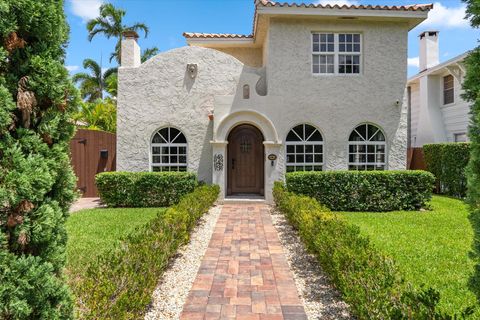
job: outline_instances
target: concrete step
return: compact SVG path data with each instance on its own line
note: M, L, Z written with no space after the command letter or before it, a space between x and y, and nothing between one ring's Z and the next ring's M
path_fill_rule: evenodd
M264 197L260 196L227 196L223 201L221 200L218 202L225 204L262 204L266 203Z

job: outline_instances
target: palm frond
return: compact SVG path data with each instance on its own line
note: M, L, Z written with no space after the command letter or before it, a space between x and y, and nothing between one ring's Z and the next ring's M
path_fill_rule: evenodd
M105 83L107 78L112 75L115 74L117 74L118 70L118 68L116 67L112 68L110 68L106 70L103 74L103 82Z
M145 38L148 36L149 30L148 26L146 24L142 23L136 23L129 27L125 27L125 30L130 30L138 32L140 30L144 32L144 36Z
M100 66L97 62L92 59L88 59L88 58L83 61L83 67L86 69L91 70L93 76L98 79L101 79L102 71Z
M141 61L142 63L148 60L159 53L159 49L156 47L151 47L153 48L148 48L144 50L141 57Z

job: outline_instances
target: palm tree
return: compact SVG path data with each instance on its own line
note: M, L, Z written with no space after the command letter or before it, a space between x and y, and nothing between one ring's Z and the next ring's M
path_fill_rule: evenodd
M144 50L141 56L141 61L142 63L148 60L159 53L159 49L156 47L151 47L153 48L148 48Z
M141 23L135 23L130 26L123 25L123 19L126 13L125 10L117 8L109 3L105 3L100 8L100 16L87 22L87 29L89 33L88 38L90 42L97 34L104 34L108 39L112 37L117 38L115 49L110 58L110 62L114 57L118 63L121 64L121 45L122 33L126 31L143 31L146 38L149 30L145 24Z
M89 70L89 73L84 73L84 72L75 74L72 78L73 82L80 83L80 87L82 98L87 100L88 102L92 102L98 99L103 99L103 93L107 85L107 79L111 76L117 73L117 68L111 68L103 72L101 67L98 63L91 59L85 59L83 62L84 69Z

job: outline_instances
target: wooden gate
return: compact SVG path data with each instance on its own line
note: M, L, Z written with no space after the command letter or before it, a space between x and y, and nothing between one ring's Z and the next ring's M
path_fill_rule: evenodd
M426 170L426 166L424 157L423 148L419 147L415 148L408 148L407 155L407 168L410 170Z
M84 197L98 197L97 189L95 185L95 174L107 171L115 171L116 167L116 135L108 132L94 130L78 129L74 137L70 142L71 162L77 178L77 187Z

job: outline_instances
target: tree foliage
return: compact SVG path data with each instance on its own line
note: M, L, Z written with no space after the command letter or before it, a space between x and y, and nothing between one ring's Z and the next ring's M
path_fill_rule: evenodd
M91 59L85 59L83 62L84 69L91 71L88 73L83 72L75 74L72 78L75 83L80 83L80 87L82 98L87 100L88 102L92 102L98 99L103 99L103 91L108 87L107 82L110 76L116 75L117 71L117 68L110 68L103 72L101 66L95 61Z
M468 190L468 200L474 209L480 209L480 46L475 47L466 59L466 64L467 70L463 84L464 93L463 98L471 103L471 119L469 129L469 137L471 142L470 157L469 163L467 168ZM467 16L470 20L472 27L477 28L480 26L480 2L477 0L466 0L467 8Z
M70 120L72 111L79 101L76 89L68 78L68 73L64 66L65 49L69 30L64 14L62 0L1 0L0 5L0 246L0 319L66 319L72 317L72 302L68 289L64 283L62 271L65 260L66 231L64 225L71 204L75 198L75 177L72 171L68 154L69 141L73 135L74 127Z
M145 62L159 53L159 49L156 47L151 47L153 48L148 48L143 51L141 57L141 61L142 63Z
M73 118L77 126L93 130L101 130L114 133L116 130L116 104L114 100L110 98L104 99L98 99L93 102L85 102L81 103L80 111L74 114Z
M123 19L126 13L124 9L116 8L112 3L105 3L100 8L100 16L87 22L87 29L89 33L88 39L91 41L97 34L102 34L109 39L113 37L117 39L115 50L110 57L110 61L114 59L121 65L121 41L123 32L128 31L143 31L146 38L148 36L149 28L143 23L135 23L129 27L123 23Z

